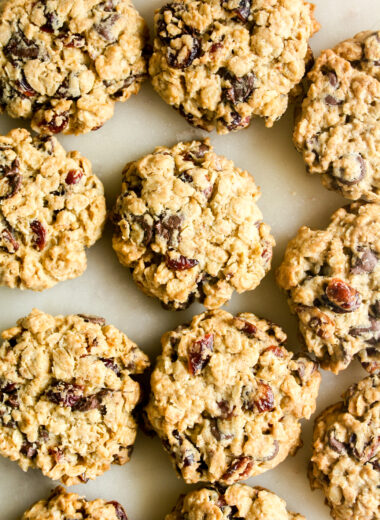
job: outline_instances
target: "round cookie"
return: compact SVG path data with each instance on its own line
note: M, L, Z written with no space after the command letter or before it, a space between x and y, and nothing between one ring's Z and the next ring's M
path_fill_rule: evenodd
M373 375L350 387L343 397L344 400L327 408L316 420L314 431L313 453L309 469L309 476L312 488L321 488L325 494L326 502L330 508L332 517L336 520L378 520L380 516L380 495L379 482L380 460L380 375Z
M337 191L347 198L354 200L361 199L380 203L380 32L365 31L340 44L332 50L323 51L308 76L309 88L296 124L293 137L296 148L302 153L308 172L321 175L323 185L328 189Z
M107 501L99 499L88 501L85 498L73 493L68 493L63 487L59 486L50 493L49 499L39 501L29 508L23 515L21 520L71 520L75 517L75 520L127 520L127 516L123 507L116 501Z
M203 518L225 520L229 520L236 517L245 520L305 520L305 516L287 511L285 501L272 492L260 487L251 487L247 485L235 484L225 489L209 487L200 489L181 496L178 501L176 506L170 514L166 515L165 520L181 520L185 518L192 520L199 518Z
M234 317L221 309L195 316L190 324L182 326L164 335L162 339L162 354L158 359L151 378L151 396L146 411L148 420L161 439L174 465L187 483L205 482L218 482L228 485L261 473L276 466L300 446L300 419L310 417L314 410L320 381L320 376L315 362L305 355L295 356L285 348L286 335L277 325L245 312Z
M173 148L160 147L146 157L128 164L123 173L122 192L117 201L113 216L115 227L113 246L121 263L132 269L134 280L144 292L161 300L165 307L175 310L185 309L196 297L208 308L218 308L229 300L234 290L240 293L255 289L270 268L274 240L267 225L262 222L262 215L256 204L260 192L250 175L234 166L233 162L215 154L209 140L176 144Z
M277 272L278 285L288 293L290 309L299 317L299 326L308 350L316 355L323 368L337 373L347 367L354 357L359 359L365 369L372 374L380 369L380 215L379 205L355 203L340 209L333 214L329 226L324 230L312 230L305 226L301 227L295 238L288 244L283 262Z
M154 88L167 103L177 109L191 124L209 131L215 129L221 134L247 127L254 116L263 117L268 128L286 112L291 91L304 77L306 63L310 58L309 38L320 28L313 16L313 5L302 0L176 0L163 6L155 15L155 30L154 51L150 61L149 70Z
M68 485L83 483L106 472L112 463L123 465L129 460L136 434L136 423L131 414L140 398L140 385L130 377L144 371L149 364L147 356L124 334L111 325L106 325L104 319L87 315L59 316L54 317L34 309L27 317L19 320L17 326L2 332L3 343L0 348L0 454L18 463L22 469L39 468L44 475Z
M100 238L106 215L106 210L103 186L99 179L93 174L90 162L77 152L66 152L54 137L33 137L24 129L15 129L6 136L0 136L0 285L40 291L51 287L61 281L78 277L85 271L87 264L85 249L93 244Z
M32 119L32 127L36 132L50 135L62 132L68 134L82 134L99 128L113 116L115 101L127 101L132 94L136 94L147 74L147 65L143 50L149 40L146 25L129 0L4 0L0 15L0 110L6 110L11 117Z

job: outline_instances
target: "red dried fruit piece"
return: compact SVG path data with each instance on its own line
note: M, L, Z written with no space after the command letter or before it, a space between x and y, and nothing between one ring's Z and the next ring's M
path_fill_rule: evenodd
M25 440L22 445L20 449L20 453L27 457L27 458L32 459L36 456L38 451L38 447L36 443L30 443L29 441Z
M234 321L236 328L250 338L252 338L256 336L257 331L257 327L253 324L246 320L236 317Z
M56 463L58 463L64 458L63 456L63 452L60 448L56 447L51 447L53 448L49 448L48 451L49 455L53 458Z
M69 112L65 112L61 113L57 113L53 115L50 121L46 121L44 118L39 124L40 127L53 134L57 134L63 131L67 127L69 120Z
M46 244L46 230L43 226L39 220L33 220L30 225L31 229L35 236L33 239L33 243L36 248L41 252L44 248Z
M320 337L324 339L331 335L331 328L335 328L334 322L330 319L328 315L318 310L315 310L318 312L318 316L314 316L309 320L308 324L311 329Z
M70 185L74 185L79 183L83 176L83 172L79 170L70 170L67 175L65 180L66 184Z
M97 393L81 398L77 403L73 405L72 409L75 411L85 412L94 409L100 409L102 405L103 398L107 395L109 391L104 389Z
M166 264L168 268L174 270L179 271L186 270L190 269L199 264L198 260L194 259L189 259L185 257L181 254L178 259L173 259L167 256L166 259Z
M197 58L201 55L201 43L200 39L193 37L192 46L188 51L184 58L183 55L182 48L178 51L168 47L167 52L167 61L169 66L175 68L180 69L184 69L189 67L193 62Z
M19 190L21 186L22 180L22 176L17 173L8 173L5 177L7 178L9 186L9 191L5 194L7 195L0 196L0 200L6 200L12 198Z
M272 390L270 386L262 381L258 381L258 390L255 396L254 404L256 407L259 413L264 413L262 412L270 411L274 409L274 395Z
M224 90L224 96L226 100L231 102L234 105L245 102L248 100L252 93L255 89L256 78L254 74L250 73L246 75L241 77L237 77L228 72L223 75L223 77L228 80L231 85L230 87Z
M119 520L128 520L128 518L124 509L121 505L121 504L116 501L111 501L106 503L114 506L116 515Z
M338 313L345 313L352 312L359 308L361 301L361 296L359 292L353 288L347 283L340 279L334 278L328 284L325 291L326 296L334 311Z
M265 352L269 352L273 353L276 357L283 358L285 357L285 353L284 349L278 346L274 345L268 347L263 351Z
M249 456L241 456L233 461L221 478L221 480L237 482L236 481L242 480L249 477L253 464L253 459Z
M23 73L21 79L16 81L16 87L24 96L29 97L34 97L38 94L37 93L31 86L26 79L24 74Z
M214 335L210 333L205 336L201 339L195 342L190 346L188 356L188 360L189 372L193 375L198 375L201 371L207 364L211 357L213 350Z
M65 407L72 407L76 405L80 400L83 396L83 387L79 385L75 384L68 383L63 381L58 381L51 385L50 389L46 393L46 397L52 402L57 405Z
M120 19L120 15L116 14L112 14L105 19L99 22L98 24L94 25L94 29L97 31L99 35L107 41L115 41L116 39L112 32L112 29L116 22Z
M69 34L61 37L59 38L61 39L64 46L70 48L81 48L85 46L86 41L84 37L82 35L78 34Z
M106 367L114 371L117 375L120 373L120 369L119 367L113 358L101 358L99 359L103 362Z
M220 408L221 412L220 418L225 419L230 419L232 418L234 414L235 407L234 405L231 409L230 404L227 400L223 400L218 402L217 403L218 407Z

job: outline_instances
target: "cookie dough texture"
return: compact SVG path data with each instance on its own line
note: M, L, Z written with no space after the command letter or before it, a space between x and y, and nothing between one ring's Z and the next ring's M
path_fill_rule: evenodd
M106 214L103 186L98 178L93 174L90 162L77 152L66 152L54 137L32 137L25 129L12 130L7 136L0 136L0 285L40 291L51 287L61 281L78 277L85 271L87 263L85 249L93 244L100 238Z
M113 116L115 101L126 101L132 94L136 94L148 72L144 51L148 37L146 25L129 0L5 0L2 4L0 15L0 105L11 117L31 119L33 131L49 135L61 132L69 134L82 134L99 128Z
M200 489L181 496L176 506L170 514L166 515L165 520L181 520L184 518L191 520L195 520L199 518L207 518L211 520L228 520L234 517L246 520L305 520L304 516L287 511L285 501L273 493L265 489L258 487L251 487L247 485L235 484L225 489L217 489L212 487Z
M308 350L316 355L323 368L337 373L347 367L353 358L357 358L368 372L373 373L380 369L380 209L378 205L354 203L335 212L328 227L324 230L313 230L303 225L294 239L288 244L283 262L277 273L277 280L280 287L287 291L290 308L299 317L299 326Z
M354 385L344 394L343 401L329 407L317 418L314 430L313 454L309 470L309 478L313 488L321 488L325 494L327 503L331 510L331 514L335 520L378 520L380 516L379 462L380 454L380 375L373 375Z
M210 131L215 128L220 134L246 127L254 116L264 117L266 126L271 127L286 111L291 90L300 82L305 73L305 65L309 58L308 39L320 28L313 16L313 5L301 0L176 0L162 7L155 15L155 30L154 51L150 61L149 69L154 88L167 103L177 109L191 124Z
M3 342L0 348L0 454L18 463L22 469L39 468L44 475L68 485L83 483L106 472L112 463L125 464L129 460L136 434L136 426L132 413L139 399L141 387L131 378L135 374L142 373L149 364L148 358L127 336L111 325L106 325L104 319L86 315L54 317L34 309L27 317L19 320L16 326L2 333Z
M274 242L269 226L262 222L262 215L256 204L260 194L251 176L238 168L230 161L214 153L209 140L176 144L173 148L158 147L152 154L127 165L123 173L122 191L117 201L113 217L115 224L113 246L121 263L132 269L134 279L140 288L149 295L159 298L166 307L176 310L186 308L196 297L208 308L217 308L229 300L234 290L240 293L255 288L270 268Z
M354 38L341 43L335 49L323 51L308 76L310 85L294 132L294 142L297 149L302 153L308 172L321 175L323 185L328 189L337 191L347 198L353 200L362 199L372 202L380 203L380 31L375 32L368 31L357 34Z
M118 502L114 501L109 502L99 499L88 501L85 498L73 493L68 493L63 487L59 486L53 490L51 494L47 500L42 500L36 503L25 512L21 520L113 520L127 520L127 516L124 509Z
M161 439L179 473L187 483L195 483L200 481L217 482L228 485L261 473L276 466L300 446L300 419L310 417L314 410L320 381L320 375L314 362L304 355L295 356L284 347L287 335L277 326L246 312L235 316L220 309L193 317L192 322L164 335L162 339L162 354L158 359L151 378L151 399L146 409L148 420Z

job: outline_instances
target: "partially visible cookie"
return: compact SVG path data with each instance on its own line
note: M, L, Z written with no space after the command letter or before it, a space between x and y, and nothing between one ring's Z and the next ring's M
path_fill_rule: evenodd
M191 124L210 131L215 128L220 134L247 127L254 116L264 117L266 126L271 127L286 111L291 90L300 82L305 73L305 65L310 57L308 45L309 38L320 28L313 16L313 5L303 0L176 0L166 4L156 12L154 49L149 68L154 88L167 103L177 109Z
M136 423L131 414L140 398L140 385L130 377L144 371L149 364L147 356L124 334L101 318L86 315L58 316L54 317L34 309L27 317L19 320L16 326L2 333L3 342L0 348L0 454L18 463L22 469L39 468L44 475L68 485L78 484L94 478L108 470L111 464L125 464L129 460L136 434Z
M329 407L317 418L314 429L313 454L309 469L309 476L312 488L321 488L326 496L326 502L331 510L331 514L335 520L378 520L380 516L380 381L379 375L373 375L350 387L343 397L343 401Z
M255 289L270 268L274 242L269 226L263 223L263 217L256 203L260 193L251 176L235 166L232 162L214 152L209 140L176 144L173 148L159 147L151 154L127 165L123 173L122 189L113 213L115 227L113 246L121 263L132 269L134 280L147 295L158 297L166 307L176 310L185 308L198 298L207 308L218 308L230 299L235 289L239 293Z
M251 487L247 485L235 484L227 488L217 487L219 488L209 487L190 492L180 497L174 509L170 514L166 515L165 520L181 520L186 517L192 520L199 518L207 518L211 520L229 520L236 517L245 520L305 520L305 517L299 514L290 512L286 509L286 504L284 500L272 492L260 487Z
M301 227L296 237L289 242L283 262L277 272L277 280L280 287L287 291L290 308L299 317L299 326L308 350L316 355L322 367L335 373L346 368L353 358L357 358L368 372L373 373L380 369L380 209L378 205L354 203L349 206L340 209L333 214L329 226L324 230L312 230L305 226Z
M98 129L113 116L115 101L127 101L132 94L136 94L147 74L147 65L144 51L148 38L146 25L129 0L4 0L0 14L0 110L6 110L11 117L32 119L32 127L36 132L50 135L62 132L68 134L79 134Z
M151 399L146 409L148 420L161 439L179 473L187 483L206 482L218 482L228 485L261 473L276 466L299 447L301 430L300 419L310 417L314 410L320 379L316 363L306 355L294 355L285 348L286 335L279 327L272 323L245 312L234 317L221 309L195 316L191 322L165 334L162 339L162 351L151 378Z
M0 285L40 291L51 287L61 281L78 277L85 271L87 264L85 249L91 246L100 238L106 214L103 184L93 173L90 162L77 152L67 152L54 137L32 137L25 129L15 129L6 136L0 136Z
M365 31L340 44L332 50L324 51L317 60L314 67L308 76L310 86L294 131L294 142L296 147L302 154L309 173L321 175L324 186L331 190L336 190L349 199L362 199L380 203L380 32Z
M118 502L114 501L109 502L99 499L88 501L85 498L73 493L68 493L63 487L59 486L50 493L49 499L39 501L29 508L23 515L21 520L74 520L112 520L127 520L127 516L123 507Z

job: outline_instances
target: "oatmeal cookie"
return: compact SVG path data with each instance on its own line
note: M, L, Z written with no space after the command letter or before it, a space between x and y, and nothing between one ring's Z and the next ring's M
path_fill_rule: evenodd
M144 50L148 37L146 25L129 0L4 0L0 14L0 110L6 110L11 117L32 119L32 128L37 132L50 135L62 132L68 134L82 134L99 128L113 116L115 101L127 101L132 94L136 94L147 74L147 66Z
M320 376L315 362L305 355L295 356L285 348L286 335L278 326L248 313L244 313L234 316L222 310L215 310L194 317L191 324L182 326L164 335L162 339L163 350L151 377L151 398L146 410L148 420L161 439L175 466L187 483L195 483L200 481L217 482L228 485L261 473L276 466L300 446L300 419L310 417L314 410L320 381Z
M15 129L6 136L0 136L0 285L40 291L51 287L60 281L78 277L85 271L87 263L85 249L93 244L100 238L106 214L103 185L93 173L90 162L77 152L66 152L54 137L32 137L25 129Z
M121 504L115 501L107 501L99 499L88 501L85 498L73 493L68 493L63 487L59 486L52 491L48 499L39 501L29 508L23 515L21 520L74 520L104 520L127 520L127 516L124 509Z
M199 518L206 518L210 520L228 520L232 518L239 518L243 520L305 520L305 516L287 511L285 501L272 492L260 487L251 487L247 485L235 484L225 489L210 487L194 491L180 497L176 506L170 514L166 515L165 520L181 520L185 518L192 520Z
M252 178L247 172L235 167L232 162L214 152L209 140L176 144L173 148L159 147L153 153L137 161L128 164L123 173L122 192L117 201L113 216L115 227L113 246L121 263L132 269L134 280L147 295L158 297L166 307L174 310L185 309L196 297L208 308L218 308L229 300L234 290L240 293L255 288L270 268L274 242L269 226L262 222L262 215L256 204L260 194Z
M313 16L313 5L303 0L173 0L156 12L154 50L149 67L154 88L167 103L177 109L191 124L210 131L215 128L220 134L246 127L254 116L263 117L268 128L287 111L290 91L301 81L305 72L305 65L310 57L309 38L320 28Z
M27 317L19 320L16 326L2 333L3 342L0 348L0 454L18 463L22 469L39 468L44 475L68 485L83 483L106 472L112 463L123 465L128 462L136 435L136 426L132 413L139 399L141 386L130 377L142 373L149 364L147 356L124 334L101 318L86 315L58 316L54 317L34 309Z
M291 311L298 315L300 330L305 340L307 349L315 354L323 368L337 373L346 368L354 357L358 358L366 370L371 373L378 371L380 367L380 211L379 205L354 203L349 206L340 209L334 213L326 230L312 230L305 226L300 229L296 237L288 244L284 260L277 272L277 280L280 287L287 291Z
M372 375L349 388L343 397L343 401L329 407L317 418L314 430L313 454L309 469L309 476L312 488L321 488L326 496L326 502L331 510L331 514L335 520L378 520L380 516L380 490L379 486L380 458L380 375Z
M294 133L294 142L297 149L302 153L308 172L321 175L323 184L326 188L337 191L347 198L352 200L363 199L370 202L380 202L380 32L365 31L340 44L332 50L324 51L317 60L314 67L308 76L309 87Z

